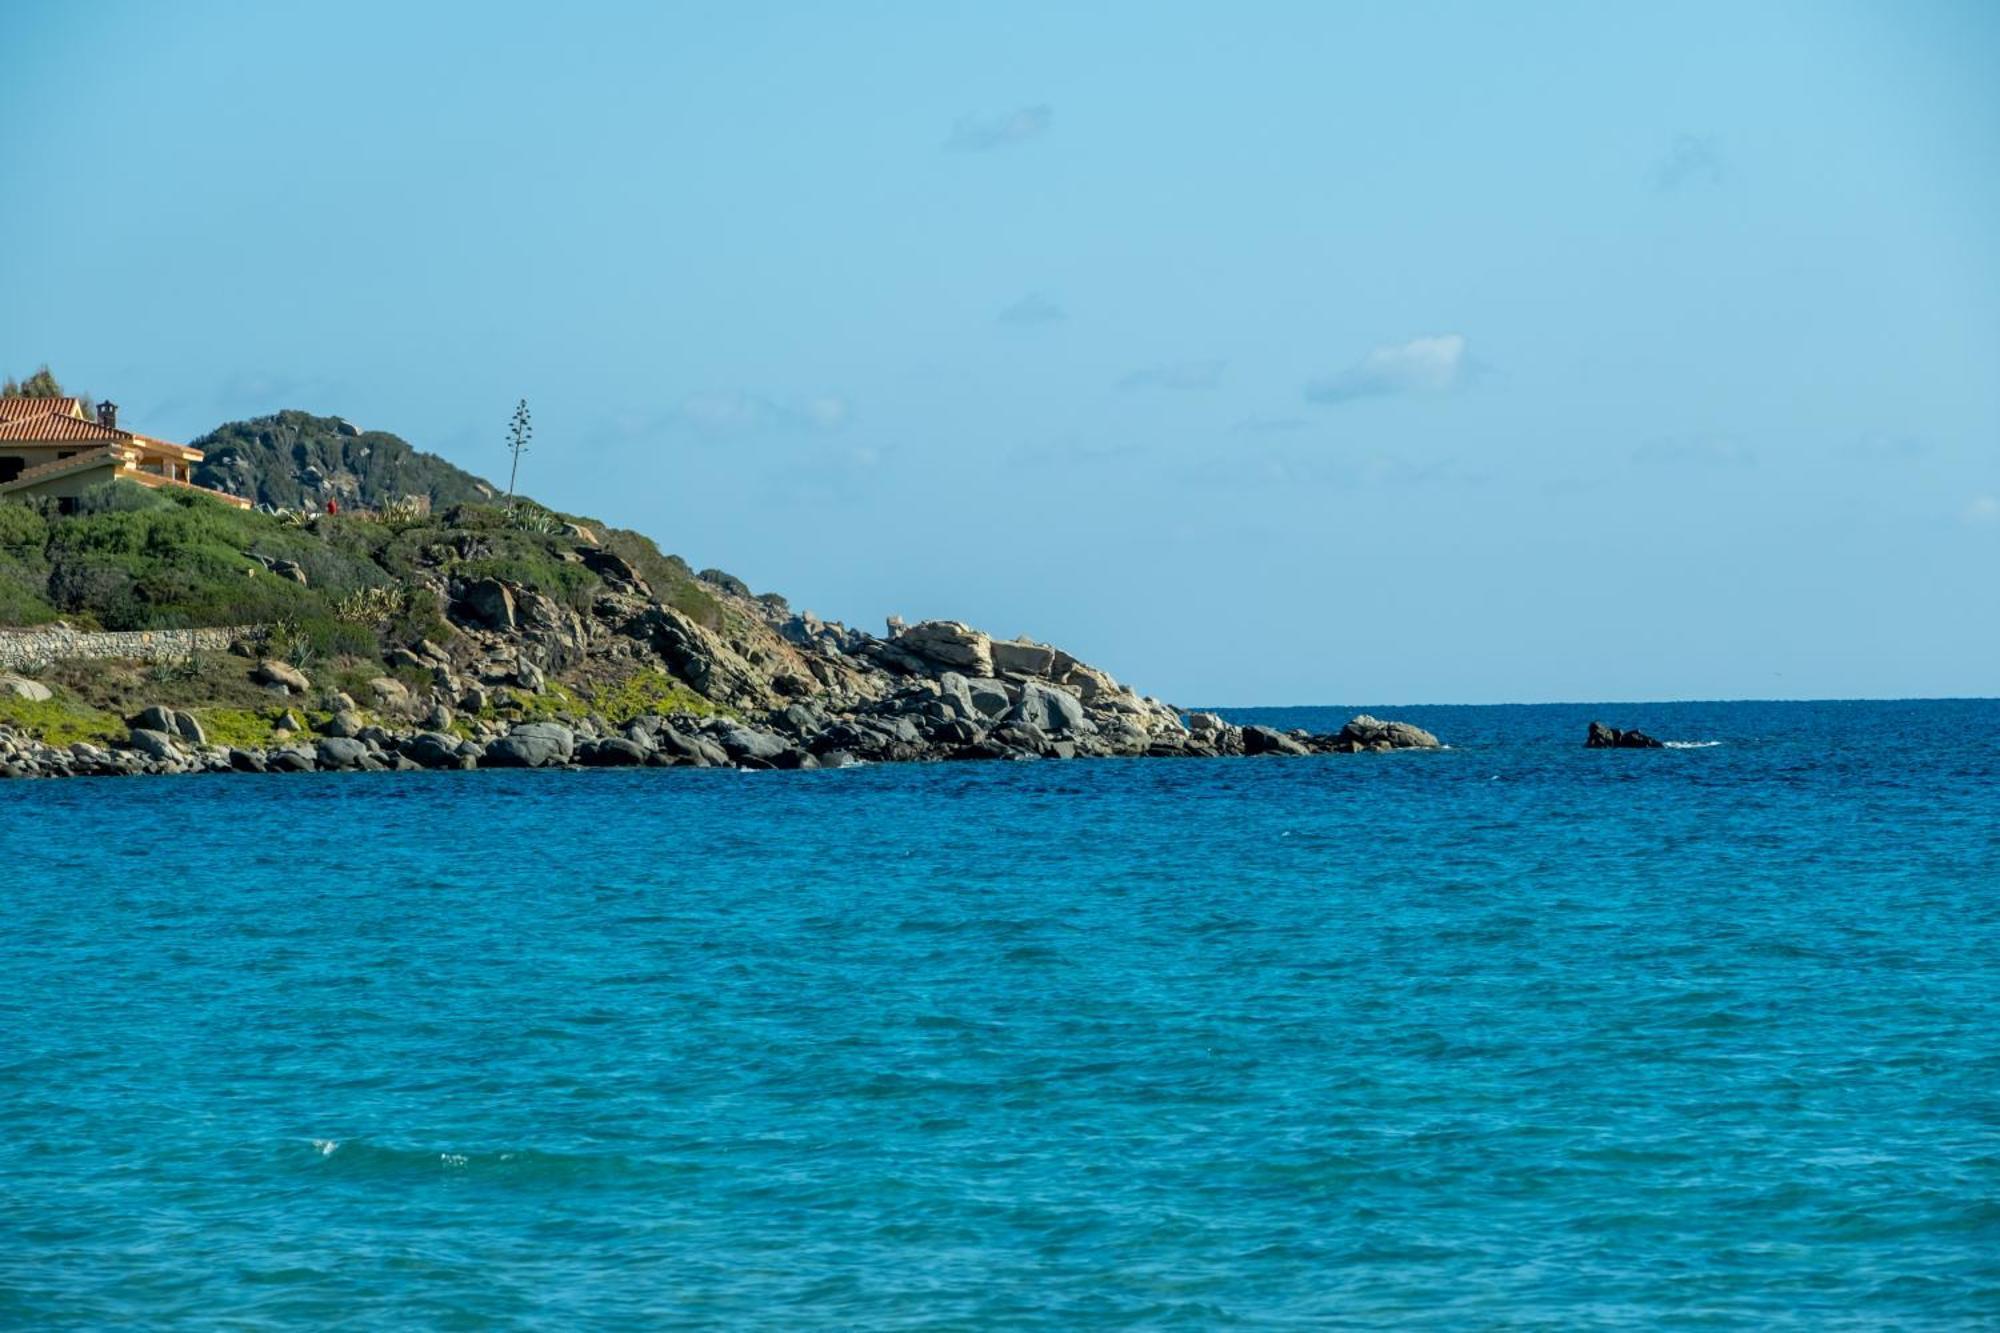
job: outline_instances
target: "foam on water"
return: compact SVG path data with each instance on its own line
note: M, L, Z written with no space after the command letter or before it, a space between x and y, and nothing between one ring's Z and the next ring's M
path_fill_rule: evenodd
M685 771L314 775L0 785L0 1326L1023 1327L1410 1324L1438 1327L1971 1327L2000 1319L2000 1058L1991 1017L2000 1010L2000 703L1241 710L1234 719L1332 731L1356 711L1405 718L1452 741L1449 752L1262 760L887 766L824 775ZM1593 717L1701 741L1698 752L1585 751L1583 729ZM21 836L27 830L154 830L156 838Z

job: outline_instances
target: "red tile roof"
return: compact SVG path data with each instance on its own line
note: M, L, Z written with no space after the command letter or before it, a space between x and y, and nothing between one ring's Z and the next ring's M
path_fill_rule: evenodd
M36 442L106 441L125 440L132 438L129 432L102 426L93 421L71 416L49 413L41 415L19 415L0 418L0 440Z
M75 397L12 397L0 397L0 422L22 416L37 416L47 414L81 416L81 402Z

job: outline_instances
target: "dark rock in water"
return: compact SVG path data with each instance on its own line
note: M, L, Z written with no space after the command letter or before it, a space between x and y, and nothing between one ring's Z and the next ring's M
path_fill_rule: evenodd
M319 768L327 770L342 770L362 767L367 753L367 746L362 742L350 737L330 736L319 741L316 748L316 758Z
M461 767L463 762L458 738L443 733L424 732L403 743L402 753L422 767L437 769Z
M1662 748L1664 743L1636 729L1622 730L1593 721L1589 725L1585 748Z
M1349 721L1336 738L1336 743L1344 748L1355 749L1386 750L1420 748L1425 749L1440 748L1440 743L1435 735L1408 723L1381 720L1362 713Z
M687 734L670 725L662 725L658 735L658 749L669 756L685 758L702 766L726 766L730 761L729 756L722 746L705 736Z
M606 767L643 766L651 753L649 749L625 737L607 737L579 747L575 756L579 763L588 766Z
M273 752L267 758L267 766L269 770L281 772L311 772L316 770L316 762L312 753L298 748L288 748Z
M563 765L569 762L575 747L574 733L567 728L555 723L526 723L515 726L509 734L491 743L487 748L483 762L489 766L532 768Z
M1244 754L1253 755L1265 754L1302 755L1309 753L1308 748L1295 739L1270 727L1254 725L1242 728Z
M740 762L749 759L771 762L792 747L780 736L739 725L732 725L722 731L718 739L730 757Z

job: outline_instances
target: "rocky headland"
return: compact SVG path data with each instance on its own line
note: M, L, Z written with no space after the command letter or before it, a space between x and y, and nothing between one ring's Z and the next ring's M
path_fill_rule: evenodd
M1236 725L1212 713L1182 711L1047 642L995 636L956 621L889 622L881 635L819 618L712 568L697 572L641 536L524 501L502 502L485 483L392 437L335 419L287 412L216 431L201 479L259 503L246 512L194 495L160 495L119 482L72 511L0 506L0 775L31 776L338 770L687 766L796 770L881 762L1296 756L1437 748L1438 739L1413 725L1358 716L1333 735Z
M585 540L578 543L606 584L587 611L565 608L541 593L491 578L439 586L455 632L446 644L426 639L391 649L359 695L318 685L305 668L264 656L249 638L233 645L247 680L270 697L271 736L265 744L227 744L209 733L200 707L145 706L128 717L123 738L55 744L16 726L0 725L0 772L10 776L93 776L191 772L675 766L799 770L884 762L1289 756L1438 748L1438 738L1410 724L1358 716L1334 735L1235 725L1210 712L1183 713L1046 643L997 639L956 621L930 621L876 635L770 606L725 636L658 600L635 570ZM629 684L637 675L668 692L660 708L628 709L632 689L591 690L593 678ZM49 687L24 676L0 677L0 694L46 701ZM677 709L670 698L683 683L689 692Z

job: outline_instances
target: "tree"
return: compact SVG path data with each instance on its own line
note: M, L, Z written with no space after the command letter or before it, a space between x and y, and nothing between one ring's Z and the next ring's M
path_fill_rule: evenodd
M10 376L0 388L0 397L53 398L65 396L62 388L53 376L48 366L44 364L24 381L17 382Z
M513 457L507 496L509 507L513 506L520 456L529 450L528 442L533 433L528 405L524 397L518 403L511 420L508 432L508 447Z

